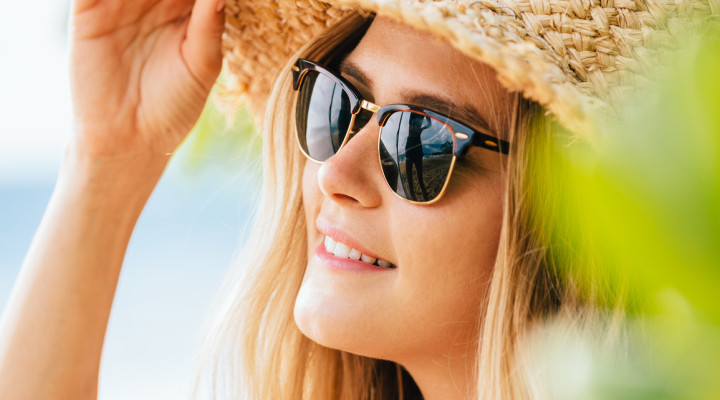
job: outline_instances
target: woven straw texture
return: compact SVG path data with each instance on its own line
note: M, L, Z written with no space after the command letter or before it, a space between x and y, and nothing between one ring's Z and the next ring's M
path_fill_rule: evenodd
M449 0L433 1L411 0L331 0L327 3L313 0L228 0L225 50L227 66L234 80L233 90L239 95L246 94L254 113L261 114L274 77L296 51L352 10L365 10L389 17L442 38L467 55L491 66L497 71L500 82L509 90L522 92L524 96L541 104L566 127L582 136L616 116L623 107L627 94L646 84L655 66L664 64L671 51L678 46L676 38L694 22L720 13L720 0Z

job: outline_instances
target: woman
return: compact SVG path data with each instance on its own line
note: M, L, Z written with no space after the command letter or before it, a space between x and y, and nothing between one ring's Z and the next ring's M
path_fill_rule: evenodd
M651 1L628 4L580 2L345 2L232 2L212 0L105 2L76 0L73 15L72 78L76 133L67 150L55 192L26 260L3 323L0 345L0 399L95 398L102 342L122 260L133 226L168 160L198 118L225 56L236 95L246 95L264 130L264 190L258 221L235 273L228 280L203 360L213 393L220 398L276 399L397 398L528 398L540 395L524 376L521 346L535 322L561 313L571 318L618 315L623 293L596 290L606 283L598 276L585 280L591 260L577 256L585 244L568 239L565 225L556 217L562 204L558 193L537 189L536 175L559 166L549 155L563 137L552 129L558 123L575 132L570 138L589 137L596 120L603 120L633 74L632 55L647 63L647 50L636 35L662 35L662 27L680 11ZM422 152L411 148L419 133Z

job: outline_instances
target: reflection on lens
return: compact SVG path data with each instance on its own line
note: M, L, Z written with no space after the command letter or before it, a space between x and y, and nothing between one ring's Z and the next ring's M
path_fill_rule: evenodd
M349 98L341 86L328 77L315 71L308 71L302 82L299 92L296 108L296 121L299 140L304 151L312 158L317 161L324 161L336 153L343 141L348 129L352 117Z
M400 196L407 199L420 202L430 201L437 197L441 192L449 173L453 157L453 141L452 132L443 122L422 113L407 111L399 111L390 115L382 128L380 143L380 154L383 172L387 181L392 189Z

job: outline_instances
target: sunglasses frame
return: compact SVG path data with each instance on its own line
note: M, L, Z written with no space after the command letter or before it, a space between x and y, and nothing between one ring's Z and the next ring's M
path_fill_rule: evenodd
M383 177L389 189L399 198L412 204L425 205L433 204L442 198L448 186L457 158L463 156L471 146L477 146L504 154L509 154L510 143L494 136L489 129L476 130L464 123L452 119L437 112L420 107L404 104L393 104L381 106L363 99L359 93L350 83L340 76L311 61L299 58L292 67L292 89L298 93L295 100L296 104L304 77L311 71L319 73L330 79L340 86L349 98L352 113L348 128L343 140L335 154L341 150L353 135L363 128L370 121L371 116L367 118L367 122L355 130L355 121L357 116L363 112L375 113L380 130L378 136L378 160L382 166L380 147L383 128L388 118L396 112L410 112L424 115L437 121L448 127L453 139L453 155L449 169L442 188L438 195L428 201L416 201L400 196ZM299 132L295 132L298 146L305 157L314 162L320 164L325 163L312 158L304 149L300 142Z

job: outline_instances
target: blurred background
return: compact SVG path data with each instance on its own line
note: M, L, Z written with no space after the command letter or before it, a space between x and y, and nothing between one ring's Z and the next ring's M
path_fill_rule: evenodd
M253 206L259 183L259 144L252 141L253 128L246 113L241 109L232 125L210 104L195 130L174 158L140 218L128 249L107 333L100 375L100 399L177 399L186 397L193 377L193 358L197 351L203 322L217 288L239 249ZM3 2L0 6L0 50L3 61L0 65L0 255L0 309L4 308L24 257L52 192L64 146L71 132L71 112L67 61L69 0L40 0L36 2Z

